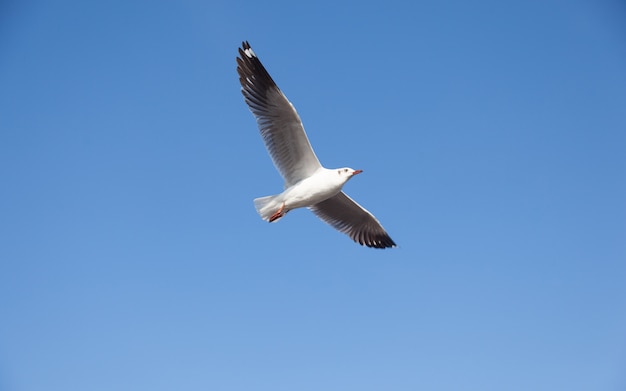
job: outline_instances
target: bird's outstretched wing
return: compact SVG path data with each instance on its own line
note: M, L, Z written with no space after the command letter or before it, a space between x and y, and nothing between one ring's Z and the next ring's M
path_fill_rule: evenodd
M286 186L292 185L299 181L312 175L321 165L312 148L306 134L301 121L294 107L280 90L247 42L243 42L237 60L238 65L237 69L245 101L256 119L262 137L275 166L285 181Z
M380 248L396 247L395 243L389 236L382 226L372 214L350 198L343 191L326 200L309 207L311 211L324 221L336 229L350 236L355 242L369 247Z

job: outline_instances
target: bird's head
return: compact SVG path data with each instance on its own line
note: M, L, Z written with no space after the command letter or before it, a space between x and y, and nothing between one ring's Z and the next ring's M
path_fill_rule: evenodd
M347 181L355 175L359 174L364 171L362 170L355 170L351 168L346 167L344 168L337 169L337 174L338 174L340 178L344 179L344 182Z

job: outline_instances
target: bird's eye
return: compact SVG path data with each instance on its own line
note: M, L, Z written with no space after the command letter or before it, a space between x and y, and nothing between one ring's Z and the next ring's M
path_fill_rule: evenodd
M347 172L348 170L349 169L344 169L344 172Z

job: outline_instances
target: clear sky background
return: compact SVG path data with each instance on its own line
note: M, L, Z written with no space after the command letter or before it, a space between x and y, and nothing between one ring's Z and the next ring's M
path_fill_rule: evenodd
M232 390L362 390L625 390L626 381L626 4L617 0L343 2L331 1L55 1L2 1L0 11L0 389L13 391ZM247 39L300 114L319 159L329 167L348 166L365 171L347 184L345 191L377 216L400 247L383 251L361 247L301 209L275 224L264 223L253 209L252 198L281 192L282 186L240 92L235 59L241 41Z

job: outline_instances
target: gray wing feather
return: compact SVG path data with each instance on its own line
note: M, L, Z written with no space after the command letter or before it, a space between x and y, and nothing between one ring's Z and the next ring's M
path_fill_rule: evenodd
M262 137L275 166L285 180L286 186L294 184L300 180L313 174L321 165L311 146L299 116L295 109L278 87L260 61L256 56L247 42L243 42L237 60L238 65L237 69L244 99L256 119Z
M321 219L339 231L346 234L356 242L369 247L380 248L396 247L395 243L389 236L382 226L372 214L350 198L343 191L336 195L309 208L314 213Z

